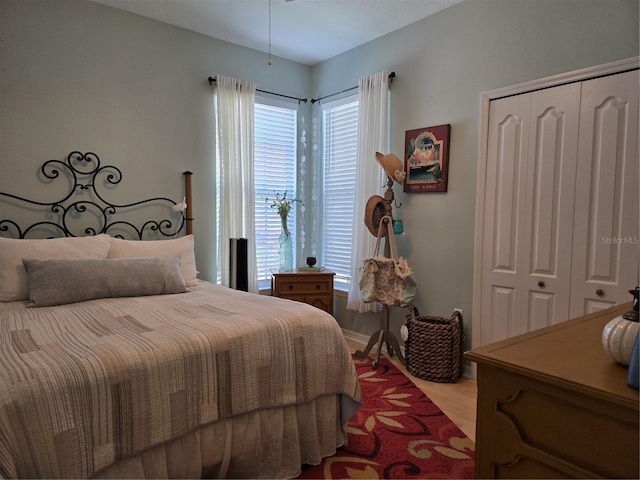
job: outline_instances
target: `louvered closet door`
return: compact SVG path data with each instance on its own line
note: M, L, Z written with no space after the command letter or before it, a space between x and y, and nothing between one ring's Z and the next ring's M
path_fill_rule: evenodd
M571 317L578 316L631 300L628 290L638 285L638 251L639 247L638 208L639 203L638 142L638 101L639 77L638 70L583 82L583 88L580 121L576 200L573 242L573 268L574 274L571 291Z
M486 344L566 320L569 310L569 289L571 273L571 241L580 94L580 84L572 84L492 101L490 105L484 215L481 344Z

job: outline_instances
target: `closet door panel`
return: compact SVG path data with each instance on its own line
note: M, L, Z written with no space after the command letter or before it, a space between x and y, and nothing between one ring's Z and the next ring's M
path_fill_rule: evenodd
M490 317L491 321L488 326L489 330L484 334L492 339L505 339L517 334L513 330L518 328L518 324L513 321L516 317L517 298L516 297L518 292L516 288L493 285L492 287L490 307Z
M583 82L583 89L580 122L580 140L578 158L573 250L573 273L571 293L571 316L579 316L630 300L628 290L636 286L638 281L638 149L637 145L638 127L638 70Z
M574 209L575 179L581 87L578 83L532 92L529 144L527 171L525 221L523 225L523 244L526 266L524 288L522 292L523 314L527 315L527 332L568 319L571 270L571 249Z
M503 339L526 331L526 321L520 313L519 297L522 284L523 271L521 230L524 219L525 202L521 193L525 187L529 129L530 95L521 95L490 103L489 139L487 146L487 160L485 209L483 231L482 297L488 300L482 304L481 344Z
M548 293L529 289L526 309L529 331L538 329L560 321L557 312L559 303L564 300L556 293Z

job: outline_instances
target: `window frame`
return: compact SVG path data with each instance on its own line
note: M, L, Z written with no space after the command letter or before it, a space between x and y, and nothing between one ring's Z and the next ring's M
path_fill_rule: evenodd
M282 194L286 189L288 198L297 198L298 186L298 153L297 149L298 115L298 105L289 102L261 96L256 96L254 110L254 193L255 201L254 218L256 237L256 273L259 290L270 290L270 269L278 269L278 238L281 228L281 224L276 209L269 207L276 192ZM258 144L260 141L258 135L258 112L263 106L278 109L290 110L293 114L291 126L292 132L291 143L285 147L291 149L286 152L286 156L291 156L293 162L282 169L286 172L283 183L274 185L273 181L284 178L281 172L269 182L258 182L259 169L263 167L262 160L258 158L257 150L264 147ZM288 227L292 233L295 245L298 229L297 207L292 206L288 220ZM296 266L296 248L293 252L294 264ZM266 228L268 240L261 234Z
M322 175L322 223L323 227L320 242L324 266L336 273L334 280L334 288L339 291L348 292L351 281L351 266L353 235L353 228L355 205L355 189L357 149L359 94L355 93L337 100L322 104L322 158L323 162ZM352 168L341 177L352 179L352 183L335 187L329 191L327 187L328 175L333 174L329 170L344 163L331 160L331 164L327 165L327 155L333 155L327 150L335 150L334 146L328 145L329 141L336 141L327 137L332 134L327 127L327 112L344 108L349 108L348 115L356 117L350 126L348 134L343 136L338 140L351 145L348 155L353 159ZM342 198L350 198L350 218L344 221L337 222L332 214L339 211L344 211L344 204L329 201L339 198L338 192L342 192ZM340 249L345 249L348 245L349 253L335 254ZM327 249L333 247L335 251L327 255ZM333 239L345 238L340 244ZM333 265L331 257L336 257L337 262ZM336 228L331 227L336 224Z

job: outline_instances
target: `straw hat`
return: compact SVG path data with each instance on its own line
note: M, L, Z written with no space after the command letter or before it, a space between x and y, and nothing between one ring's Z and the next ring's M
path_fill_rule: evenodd
M391 153L384 155L380 152L376 152L376 159L386 172L387 176L391 178L399 184L403 184L406 176L404 169L403 162L395 154Z
M378 195L373 195L368 199L365 210L364 222L371 234L377 237L379 224L382 218L385 215L384 198ZM381 236L386 236L386 229Z

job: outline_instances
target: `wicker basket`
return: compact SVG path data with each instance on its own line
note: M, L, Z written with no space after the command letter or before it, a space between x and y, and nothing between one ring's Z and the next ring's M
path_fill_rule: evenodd
M408 331L408 337L405 343L405 364L409 372L416 377L427 380L444 383L453 383L462 375L462 361L464 345L464 334L463 319L460 312L455 311L449 319L440 317L420 316L417 308L413 306L408 309L406 316L406 324Z

